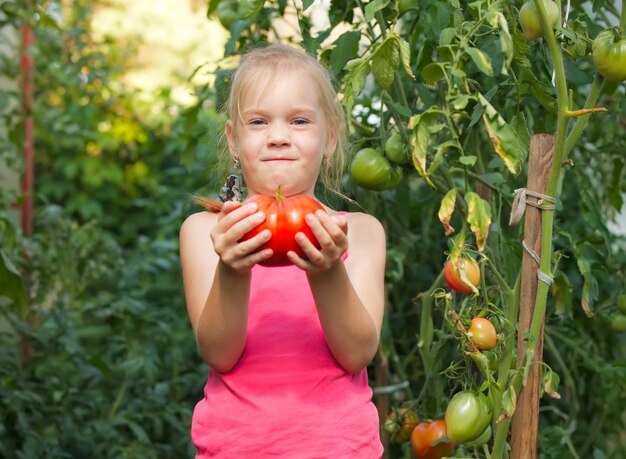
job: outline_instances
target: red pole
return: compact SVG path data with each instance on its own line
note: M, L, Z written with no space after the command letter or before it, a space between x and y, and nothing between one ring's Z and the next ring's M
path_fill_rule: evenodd
M34 119L33 115L34 103L34 59L31 52L34 46L35 37L33 28L28 24L24 24L22 28L22 46L21 53L22 87L23 106L25 111L24 128L25 135L24 142L24 156L25 170L21 190L24 197L24 201L22 213L22 229L25 235L32 235L32 229L33 200L34 182Z

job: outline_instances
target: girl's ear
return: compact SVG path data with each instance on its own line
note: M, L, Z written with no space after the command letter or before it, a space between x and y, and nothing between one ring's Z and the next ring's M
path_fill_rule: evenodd
M225 129L225 133L229 149L230 155L234 158L238 157L238 151L236 135L234 131L234 127L232 122L230 119L226 124Z

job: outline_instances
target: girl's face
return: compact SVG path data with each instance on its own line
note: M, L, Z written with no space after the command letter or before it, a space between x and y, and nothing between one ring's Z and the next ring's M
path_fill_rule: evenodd
M240 106L241 119L237 121L236 133L232 121L227 122L226 133L231 154L240 160L249 195L260 194L273 195L279 185L283 196L299 194L313 195L326 144L325 120L320 106L317 86L313 79L304 72L291 72L286 75L277 75L270 86L266 88L264 81L254 83L247 96L242 98Z

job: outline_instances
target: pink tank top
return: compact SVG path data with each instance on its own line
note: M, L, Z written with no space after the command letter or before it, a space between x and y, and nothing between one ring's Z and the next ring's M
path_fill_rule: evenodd
M326 343L305 272L294 266L268 268L256 265L252 271L247 340L241 359L231 371L223 374L210 369L202 400L196 405L192 418L191 435L198 452L197 458L327 458L358 459L381 458L383 450L379 435L379 421L365 369L356 374L347 373L334 359Z

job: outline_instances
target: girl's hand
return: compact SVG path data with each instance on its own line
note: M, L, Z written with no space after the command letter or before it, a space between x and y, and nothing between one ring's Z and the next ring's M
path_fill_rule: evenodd
M293 264L310 273L322 272L328 270L339 260L348 247L348 239L347 234L348 228L346 216L338 215L332 216L322 211L318 211L314 214L307 214L306 221L320 245L320 249L317 249L309 239L301 232L296 234L296 240L309 260L306 260L298 256L295 252L291 251L287 254L288 258Z
M249 272L254 265L272 256L272 249L266 249L256 253L257 249L271 238L271 232L267 229L247 241L239 242L243 236L264 221L265 217L264 212L257 212L258 207L256 203L243 204L238 202L226 201L218 215L218 221L210 235L213 242L214 248L222 263L238 273Z

